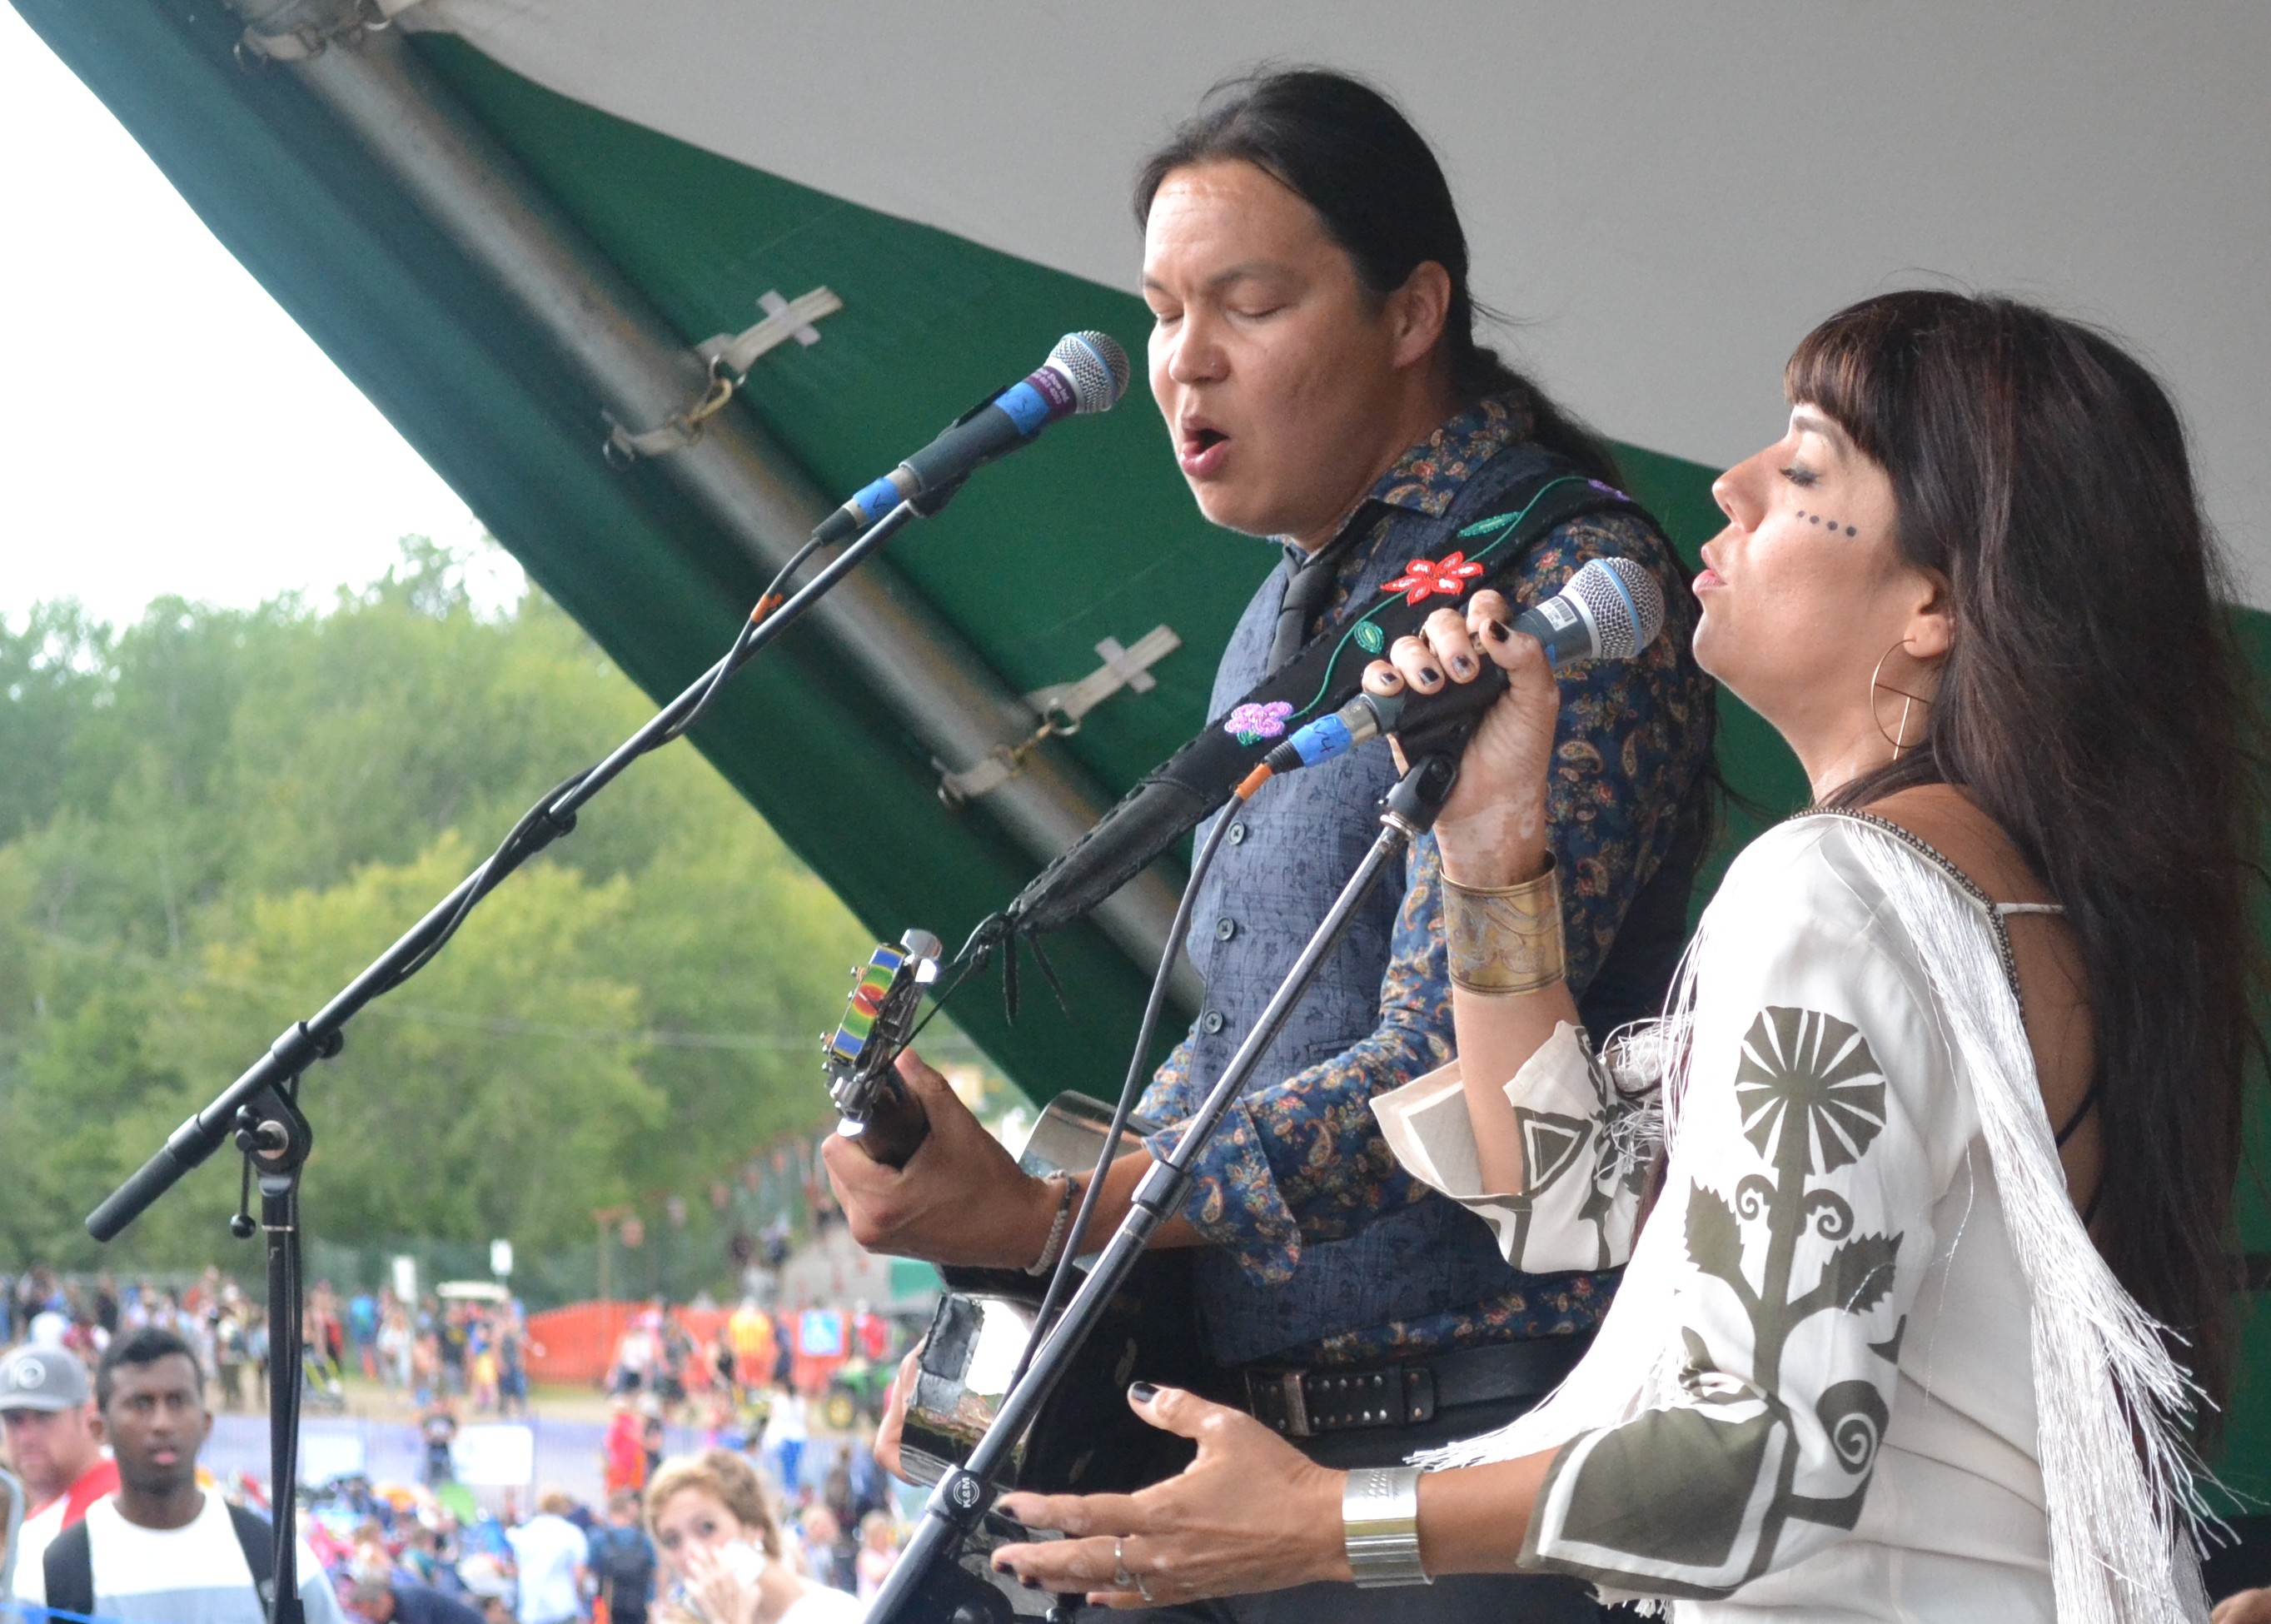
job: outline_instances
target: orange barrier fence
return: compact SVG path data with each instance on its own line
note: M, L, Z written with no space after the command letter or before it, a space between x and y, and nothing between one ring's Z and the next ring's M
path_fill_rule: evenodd
M648 1310L644 1303L592 1300L529 1315L529 1342L526 1362L532 1381L561 1385L599 1386L611 1370L616 1346L635 1316ZM706 1349L729 1315L728 1309L674 1308L669 1317L685 1329L699 1348Z

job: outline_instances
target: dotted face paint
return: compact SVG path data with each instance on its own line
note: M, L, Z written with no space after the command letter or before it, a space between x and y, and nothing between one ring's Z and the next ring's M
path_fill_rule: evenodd
M1840 533L1848 537L1858 536L1858 528L1850 525L1843 525L1833 518L1827 518L1818 514L1810 514L1800 509L1796 517L1807 519L1810 524L1818 526L1826 526L1832 534Z

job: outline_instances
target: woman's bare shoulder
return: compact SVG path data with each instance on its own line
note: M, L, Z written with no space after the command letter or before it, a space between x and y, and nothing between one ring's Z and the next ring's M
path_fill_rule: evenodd
M1902 790L1868 805L1864 810L1902 828L1932 846L1999 903L2048 903L2055 900L2004 829L1958 788L1944 785L1925 785Z

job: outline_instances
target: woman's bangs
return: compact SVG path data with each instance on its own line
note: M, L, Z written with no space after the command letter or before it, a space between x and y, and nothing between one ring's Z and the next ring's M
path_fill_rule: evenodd
M1785 364L1785 396L1792 405L1812 405L1838 424L1863 453L1881 466L1888 463L1896 356L1903 347L1913 352L1916 334L1891 299L1869 301L1840 312L1806 335Z

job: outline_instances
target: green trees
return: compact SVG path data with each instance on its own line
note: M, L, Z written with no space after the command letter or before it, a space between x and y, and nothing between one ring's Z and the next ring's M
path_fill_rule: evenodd
M289 598L242 612L162 601L122 632L90 623L71 606L41 606L20 629L0 624L0 1264L36 1257L75 1266L178 1263L218 1257L236 1175L222 1156L111 1248L95 1248L78 1226L87 1209L293 1019L309 1013L449 889L543 788L610 749L652 706L540 593L503 617L475 613L450 555L414 540L387 580L321 610ZM684 743L642 761L589 809L577 831L490 898L432 967L354 1023L345 1054L310 1075L304 1097L320 1138L307 1184L319 1233L331 1240L511 1238L529 1251L589 1239L593 1208L702 1192L769 1137L826 1121L813 1035L840 1009L845 971L870 944L862 929Z

